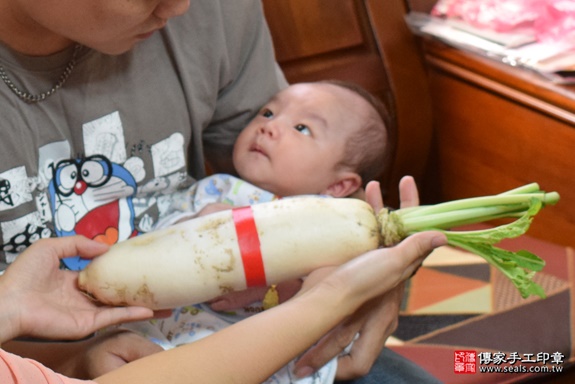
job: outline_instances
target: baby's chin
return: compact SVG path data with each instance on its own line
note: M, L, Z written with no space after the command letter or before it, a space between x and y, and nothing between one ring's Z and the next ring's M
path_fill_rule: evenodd
M266 172L262 169L257 169L253 167L247 170L242 169L241 167L237 167L236 170L238 177L244 181L273 194L277 196L283 197L299 195L307 195L318 194L304 188L293 186L295 185L288 185L284 182L283 184L274 179L275 175L266 178Z
M236 169L239 178L246 182L251 184L259 188L271 193L276 194L276 189L274 184L269 182L263 177L262 177L261 173L255 172L253 170L246 172L240 169Z

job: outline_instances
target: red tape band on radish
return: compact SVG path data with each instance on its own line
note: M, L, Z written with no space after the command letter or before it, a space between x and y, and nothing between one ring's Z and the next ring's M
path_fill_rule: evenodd
M243 265L244 269L247 287L265 286L267 285L259 238L251 207L234 208L232 212L235 227Z

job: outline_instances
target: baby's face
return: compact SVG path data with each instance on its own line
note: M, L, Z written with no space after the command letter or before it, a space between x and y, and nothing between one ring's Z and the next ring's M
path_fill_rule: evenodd
M236 170L243 179L281 196L287 196L299 194L322 194L335 181L340 170L337 166L343 158L346 141L359 127L358 121L364 119L370 107L366 101L351 91L331 84L302 83L290 86L272 98L242 132L236 141L233 159Z

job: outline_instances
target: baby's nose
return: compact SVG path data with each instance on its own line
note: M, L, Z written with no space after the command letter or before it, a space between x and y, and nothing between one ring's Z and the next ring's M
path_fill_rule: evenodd
M276 121L269 121L260 126L260 133L268 136L272 138L276 138L279 137L280 133L280 129Z

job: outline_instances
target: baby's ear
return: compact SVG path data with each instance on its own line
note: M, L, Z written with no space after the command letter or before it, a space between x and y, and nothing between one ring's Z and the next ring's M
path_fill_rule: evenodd
M339 178L321 193L327 195L334 197L346 197L351 195L357 191L361 186L362 179L357 173L348 171L344 171L339 174Z

